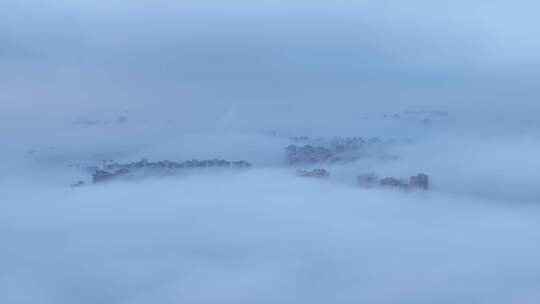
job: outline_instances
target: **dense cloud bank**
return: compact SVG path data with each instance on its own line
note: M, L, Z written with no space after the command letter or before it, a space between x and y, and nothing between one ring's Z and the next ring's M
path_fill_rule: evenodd
M453 303L460 301L479 303L535 303L540 297L540 264L537 258L540 214L536 184L539 165L533 155L538 143L534 136L492 137L454 136L452 132L421 136L392 150L401 157L393 162L363 159L350 163L321 165L332 173L330 180L300 179L286 163L284 147L291 141L287 137L251 134L185 134L156 141L154 137L125 135L125 141L115 143L111 136L95 143L93 151L122 160L136 160L140 158L181 160L193 158L219 157L251 160L255 166L247 171L209 171L165 178L97 184L78 188L67 187L79 174L65 165L91 148L70 132L47 138L59 142L68 138L82 145L71 146L66 142L53 150L38 151L34 156L19 156L21 166L11 165L0 176L0 237L4 248L0 254L0 303L179 303L358 303ZM431 191L403 193L391 190L358 188L354 183L356 174L373 171L386 176L406 176L426 171L431 177Z
M540 210L537 205L518 205L437 193L403 195L391 192L365 191L337 184L294 178L285 170L269 169L237 174L195 176L182 180L151 181L134 186L128 183L85 188L75 191L63 188L17 186L2 192L0 235L3 241L0 298L4 303L179 303L299 303L356 303L360 301L375 303L453 303L460 301L479 303L534 303L540 297L538 276L540 264L537 260Z

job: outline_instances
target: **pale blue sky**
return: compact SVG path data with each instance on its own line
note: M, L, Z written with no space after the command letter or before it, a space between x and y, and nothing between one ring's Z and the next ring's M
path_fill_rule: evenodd
M537 73L540 63L540 24L535 15L540 9L536 1L320 1L219 1L215 0L191 1L45 1L41 0L19 1L2 1L0 12L0 59L2 87L1 101L11 114L26 119L33 112L43 113L44 108L52 115L75 115L128 108L135 111L168 115L176 112L189 113L198 119L203 111L208 119L215 119L234 109L244 109L244 114L265 119L271 111L285 119L305 112L314 117L331 115L337 119L344 113L386 109L441 108L471 111L490 111L517 116L529 114L531 107L538 110Z

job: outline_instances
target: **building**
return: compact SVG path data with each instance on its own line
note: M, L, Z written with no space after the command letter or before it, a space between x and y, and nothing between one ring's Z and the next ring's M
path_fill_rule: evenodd
M421 173L415 176L411 176L409 184L411 188L416 188L424 190L428 190L429 188L429 179L428 175Z

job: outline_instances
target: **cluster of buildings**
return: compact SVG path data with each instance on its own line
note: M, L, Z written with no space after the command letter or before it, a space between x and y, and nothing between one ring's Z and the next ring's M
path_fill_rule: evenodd
M162 169L180 169L199 168L222 167L247 168L253 166L248 162L243 160L237 161L229 161L217 159L207 160L191 160L180 162L166 160L154 162L151 162L144 158L139 161L124 164L114 163L106 165L105 169L110 171L115 170L126 169L131 171L135 170L146 169L150 170L155 169L157 170Z
M398 144L397 140L392 140L384 141L376 137L368 139L364 139L360 137L352 137L348 138L336 137L330 139L320 138L313 138L306 136L289 137L293 143L285 148L286 161L289 165L298 166L312 166L318 164L355 161L360 158L367 158L369 157L384 161L396 160L398 157L388 153L388 149ZM357 176L357 185L364 188L382 187L387 188L395 188L401 190L416 189L429 190L429 179L428 175L421 173L406 179L391 177L379 178L375 173L368 173ZM317 169L307 170L299 169L295 174L300 177L323 178L329 178L330 174L326 169ZM434 114L442 115L445 113L435 113Z
M183 170L193 169L214 168L232 168L239 169L250 168L252 165L248 162L243 160L237 161L229 161L217 159L207 160L192 160L181 162L176 162L167 160L155 162L151 162L144 158L139 161L124 164L116 163L106 164L103 169L96 170L92 175L92 179L93 183L97 183L122 178L131 177L135 174L150 175L168 175L178 173Z
M323 169L315 169L311 170L297 170L297 176L302 177L321 178L328 178L330 177L330 173L327 170Z
M72 122L73 127L74 126L90 126L101 125L118 124L125 123L129 121L127 114L121 114L123 115L119 115L113 120L104 120L106 121L93 120L84 118L80 118Z
M323 147L316 147L309 145L300 146L292 145L288 145L285 150L287 163L291 165L312 165L317 163L328 162L332 162L337 161L333 151L331 149Z
M372 188L393 188L404 191L411 189L429 190L429 176L422 173L410 177L408 180L391 177L380 178L374 173L365 173L357 176L357 186L367 189ZM296 175L300 177L321 178L329 178L330 174L327 170L318 168L311 170L297 170Z
M429 190L429 176L425 174L421 173L414 176L411 176L408 180L395 178L396 177L388 177L380 179L376 174L372 173L366 173L357 177L357 182L358 186L365 188L379 187L392 188L396 188L400 190L417 189L425 190Z
M395 140L383 141L376 137L366 140L360 137L343 138L337 137L329 139L318 138L314 139L306 136L289 138L295 143L285 147L287 163L300 169L295 172L298 177L317 178L325 179L330 178L330 172L323 168L303 169L307 166L312 166L316 164L354 161L362 157L371 157L375 156L381 159L396 159L384 151L387 147L397 144ZM107 160L101 160L103 164L102 168L95 167L92 171L92 183L99 183L119 179L129 179L134 177L175 175L191 169L220 168L243 169L252 167L252 164L244 160L230 161L220 159L200 160L191 160L180 162L165 160L152 162L144 158L138 161L126 163L118 163ZM406 179L391 177L379 178L375 173L366 173L357 176L357 185L363 188L371 188L375 187L394 188L401 190L416 189L429 190L429 179L428 175L421 173ZM71 186L76 187L85 185L84 181L79 181ZM88 168L82 167L77 164L77 168Z
M313 165L319 163L351 162L363 157L374 157L383 160L394 160L398 157L387 153L387 148L396 144L396 141L383 141L376 137L372 138L366 140L360 137L343 138L337 137L329 139L320 138L314 139L304 136L290 138L294 143L285 148L286 160L289 165Z
M92 183L98 183L120 179L128 179L133 177L137 174L142 174L143 176L154 175L169 175L178 173L182 170L186 169L201 168L231 168L240 169L249 168L252 166L249 162L243 161L228 161L216 159L210 160L193 160L181 162L164 161L152 162L142 159L142 160L125 164L113 163L105 166L105 169L96 169L92 175ZM404 191L411 189L429 190L429 176L422 173L412 176L408 180L391 177L380 178L374 173L367 173L357 176L357 186L364 188L393 188ZM325 169L319 168L308 170L302 169L296 170L296 175L300 177L326 179L330 178L330 172ZM80 181L70 186L77 187L86 185L83 181Z
M403 111L398 113L388 114L383 114L381 117L386 119L403 120L415 122L419 122L425 125L429 125L434 121L444 119L448 120L449 113L447 111L439 110L418 110L414 111L412 110Z

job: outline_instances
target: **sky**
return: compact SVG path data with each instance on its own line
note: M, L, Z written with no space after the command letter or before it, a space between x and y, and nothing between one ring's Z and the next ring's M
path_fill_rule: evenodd
M327 118L350 122L363 113L423 108L448 109L470 116L487 116L491 119L530 119L538 108L536 84L536 71L540 63L537 55L540 48L538 22L535 13L540 6L534 1L392 1L232 1L203 0L199 1L47 1L33 0L24 2L7 0L2 2L0 17L0 57L3 112L2 125L17 124L31 120L43 125L53 124L59 120L129 110L133 113L178 119L186 122L185 128L205 128L209 123L231 115L238 120L270 126L277 116L283 122L293 122L299 116L312 117L311 125Z

